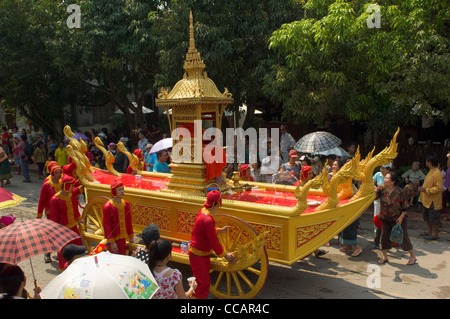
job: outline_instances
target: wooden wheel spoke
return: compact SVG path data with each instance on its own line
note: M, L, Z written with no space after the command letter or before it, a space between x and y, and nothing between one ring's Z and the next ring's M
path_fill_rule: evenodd
M103 226L98 222L99 221L92 216L91 215L87 215L87 217L90 223L94 224L97 228L99 228Z
M259 276L261 273L261 271L252 267L248 267L247 270Z
M217 291L218 286L220 283L222 279L224 272L220 272L218 277L214 286L214 290L215 288Z
M247 285L252 289L254 288L254 285L242 271L239 271L237 272L238 274Z
M241 297L244 294L241 287L238 276L237 276L236 272L232 272L231 274L233 278L235 284L238 291L238 293Z
M240 238L244 231L245 230L240 230L240 231L236 237L234 241L232 246L230 247L230 251L235 251Z

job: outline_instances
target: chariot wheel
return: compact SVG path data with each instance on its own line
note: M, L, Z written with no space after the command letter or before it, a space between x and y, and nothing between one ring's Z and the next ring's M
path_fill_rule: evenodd
M96 246L103 238L104 234L103 227L103 207L110 199L106 197L94 197L89 199L83 210L81 218L82 221L80 229L80 233L84 241L84 243L88 251L92 251ZM95 243L92 247L91 243Z
M214 258L212 258L210 275L211 281L209 292L214 296L221 299L249 299L255 297L261 290L265 282L268 271L268 256L264 247L261 256L254 264L242 270L232 271L222 271L214 270ZM233 252L244 244L250 242L258 236L257 231L247 223L240 219L229 215L221 215L219 214L214 216L216 227L221 228L227 225L230 226L225 234L218 233L218 237L226 252Z

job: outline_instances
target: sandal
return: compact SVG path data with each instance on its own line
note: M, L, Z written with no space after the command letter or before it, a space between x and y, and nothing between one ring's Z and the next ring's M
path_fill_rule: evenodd
M339 251L344 252L353 252L353 249L350 247L351 248L347 247L343 247L339 249Z
M387 263L388 261L388 259L379 259L377 263L381 265Z
M416 264L417 259L414 259L412 262L410 259L406 265L412 265Z
M353 252L351 255L351 257L356 257L360 255L362 251L362 248L358 249L360 250L354 251Z
M324 255L328 253L329 252L321 249L319 249L318 253L314 253L315 257L319 257Z
M47 263L51 263L52 261L50 255L45 255L44 258L44 262Z

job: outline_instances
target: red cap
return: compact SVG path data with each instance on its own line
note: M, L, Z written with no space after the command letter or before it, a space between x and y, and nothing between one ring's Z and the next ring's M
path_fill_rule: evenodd
M211 190L207 195L207 199L205 203L204 202L204 207L208 209L212 207L213 207L214 204L218 202L219 203L219 207L221 207L222 203L220 192L216 190Z
M56 171L56 170L60 169L61 171L61 167L58 165L53 165L51 168L50 173L52 177L53 177Z
M67 192L71 191L70 190L70 187L75 183L75 179L68 175L64 175L61 179L62 189Z
M298 154L296 150L292 150L289 152L289 156L292 157L298 157Z
M55 161L50 161L47 165L48 172L49 171L51 171L51 169L54 165L58 165L59 164Z
M135 151L134 149L134 153L133 151L134 155L135 155L140 159L138 160L142 160L143 158L143 153L141 149L136 149Z
M251 167L247 164L243 164L242 166L241 164L239 175L242 176L247 176L247 170L251 169L249 168Z
M119 181L115 181L111 186L111 194L113 198L117 196L117 189L124 186L123 183Z
M305 179L308 178L309 174L309 170L310 171L313 169L310 166L306 165L305 164L302 168L301 173L301 179Z

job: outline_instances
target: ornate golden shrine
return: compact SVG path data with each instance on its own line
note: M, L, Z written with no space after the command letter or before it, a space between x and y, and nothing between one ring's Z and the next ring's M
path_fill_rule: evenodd
M221 258L211 257L211 293L220 298L250 298L255 296L263 286L268 273L268 261L290 265L314 252L318 248L344 229L363 213L375 197L372 176L375 168L393 161L397 155L397 130L389 146L373 157L374 149L362 161L359 147L354 158L345 165L329 179L326 171L302 186L275 185L255 182L245 182L251 186L258 186L257 190L223 194L223 204L215 218L217 227L230 226L229 231L219 237L227 252L235 251L238 263L231 265ZM70 126L63 131L69 140L68 152L76 164L76 173L81 184L85 186L87 203L83 213L83 221L80 232L88 249L92 248L91 243L98 243L103 239L102 208L110 195L110 186L114 180L119 179L125 184L126 199L132 204L133 229L137 235L152 222L159 226L161 236L174 242L189 241L195 219L205 200L203 191L211 181L206 181L205 163L172 163L172 174L148 172L138 172L143 176L140 180L129 174L119 174L111 167L115 159L104 148L100 141L95 142L105 155L108 171L92 168L85 155L86 147L83 141L74 139ZM190 20L190 42L184 68L187 73L174 87L170 93L164 91L158 96L157 105L166 108L172 130L180 124L192 123L196 120L213 120L216 127L220 127L224 110L233 100L228 92L220 93L203 71L204 65L195 47L191 13ZM189 264L189 257L175 249L172 254L174 262ZM353 179L361 181L361 186L356 194L342 186ZM137 159L125 149L118 147L130 158L131 165L135 165ZM228 181L239 185L239 180ZM191 137L190 146L196 142ZM189 156L194 157L194 147ZM136 244L128 244L131 250Z
M192 11L190 12L189 41L189 47L183 67L185 71L183 78L177 82L170 92L162 89L156 100L156 105L164 108L168 117L172 139L177 138L173 132L177 128L189 126L195 130L190 132L192 137L189 144L190 154L186 157L190 159L189 163L182 162L174 157L171 166L171 180L168 184L168 190L203 193L209 184L214 183L214 180L206 181L206 167L202 156L203 148L201 144L202 127L193 127L194 122L201 123L210 122L210 127L221 127L224 109L233 102L232 94L225 88L225 92L221 93L213 82L204 71L205 65L195 45ZM222 190L227 187L224 185L220 185ZM194 139L194 133L200 138Z

